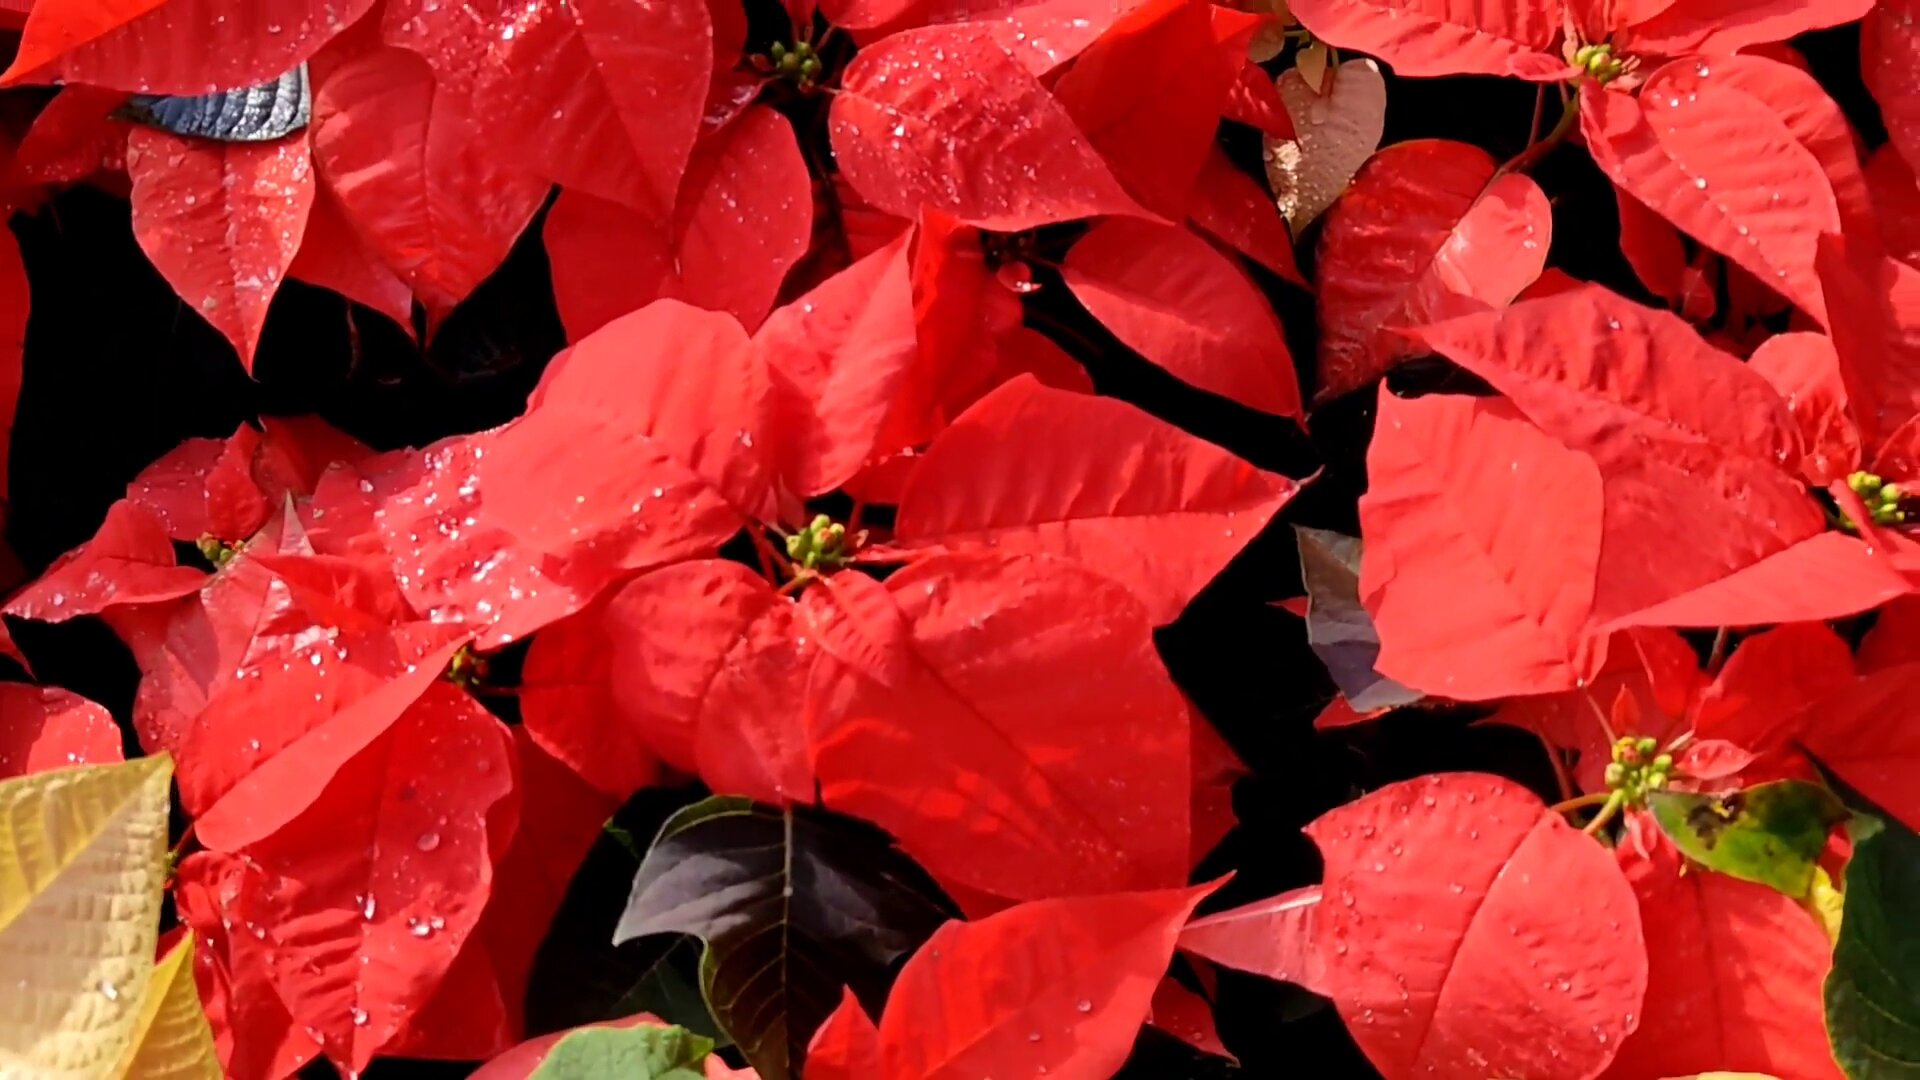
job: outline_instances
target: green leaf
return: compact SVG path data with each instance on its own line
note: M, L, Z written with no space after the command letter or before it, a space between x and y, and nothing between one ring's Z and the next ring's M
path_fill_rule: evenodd
M676 1027L641 1025L626 1027L592 1027L574 1031L555 1043L538 1068L530 1074L528 1080L705 1080L704 1061L713 1048L711 1041Z
M715 1020L765 1080L790 1080L798 1074L807 1042L840 1001L843 986L850 986L874 1014L880 1012L894 961L911 952L951 916L950 906L927 877L880 832L839 816L799 809L783 812L737 798L716 797L687 808L667 821L636 874L628 907L613 935L616 943L651 934L676 933L698 936L706 945L701 967L702 991Z
M1309 599L1306 626L1309 644L1353 710L1364 713L1409 705L1421 700L1423 695L1379 674L1373 665L1381 649L1376 629L1359 596L1359 570L1363 543L1359 539L1331 531L1295 526L1303 580Z
M1896 821L1860 815L1853 822L1854 849L1845 874L1845 902L1831 968L1824 987L1826 1019L1836 1061L1851 1080L1909 1080L1920 1077L1920 918L1920 837Z
M1744 880L1766 885L1798 900L1806 897L1812 885L1815 866L1833 826L1847 819L1847 810L1829 790L1803 781L1782 779L1723 796L1670 792L1657 792L1648 800L1655 820L1685 855L1711 869Z

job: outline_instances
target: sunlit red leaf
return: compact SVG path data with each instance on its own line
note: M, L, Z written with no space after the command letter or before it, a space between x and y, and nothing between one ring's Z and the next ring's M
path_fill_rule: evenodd
M1255 469L1237 457L1118 401L1050 389L1024 379L1003 386L966 413L926 451L898 511L895 537L902 546L1055 554L1073 560L1128 586L1140 597L1156 625L1173 621L1187 604L1298 490L1290 480ZM1150 536L1158 555L1142 560L1141 543Z
M1204 998L1193 992L1171 977L1166 977L1157 987L1152 1000L1149 1022L1154 1028L1167 1033L1203 1052L1238 1063L1222 1042L1215 1023L1212 1005Z
M13 777L83 764L107 764L123 759L120 731L105 708L63 689L0 682L0 777Z
M1225 966L1302 986L1317 993L1326 993L1326 962L1315 949L1316 930L1323 893L1320 885L1310 885L1247 905L1195 919L1179 935L1180 950Z
M133 226L139 244L189 308L216 327L231 342L250 371L272 299L300 247L316 186L305 135L265 144L202 141L148 128L136 128L128 136L128 170L133 182Z
M1831 235L1821 239L1817 265L1828 299L1833 339L1849 410L1871 463L1880 456L1884 444L1920 413L1920 270L1877 253L1871 242L1845 241Z
M1316 39L1337 47L1371 53L1387 63L1400 75L1420 77L1462 74L1511 75L1551 80L1567 65L1548 51L1561 29L1563 4L1555 0L1290 0L1291 11Z
M499 163L462 102L435 88L431 70L417 54L399 48L376 46L331 71L314 96L313 157L334 200L360 238L427 308L430 321L437 324L498 266L546 196L547 182Z
M102 612L114 606L161 602L196 591L206 578L203 571L177 565L173 548L165 530L152 516L124 499L111 506L98 532L88 543L64 556L42 576L8 600L3 612L19 618L55 622Z
M1210 151L1190 195L1188 214L1191 223L1270 271L1295 284L1305 285L1295 262L1290 227L1258 180L1238 169L1217 146Z
M1588 631L1594 602L1593 574L1601 559L1602 483L1592 463L1532 425L1502 401L1443 396L1404 400L1381 391L1378 430L1368 453L1369 490L1359 505L1364 540L1360 595L1377 628L1382 648L1374 665L1383 674L1409 687L1450 698L1476 700L1570 688L1591 675L1601 653Z
M830 121L832 143L842 175L875 207L911 219L926 205L980 228L1011 232L1090 215L1140 213L1063 107L1017 61L1011 51L980 26L957 26L905 31L861 52L844 73Z
M1063 276L1077 298L1125 344L1188 383L1265 411L1281 415L1300 416L1298 385L1284 336L1268 300L1234 263L1197 236L1181 228L1118 217L1098 224L1069 251Z
M1805 32L1856 20L1868 11L1875 0L1678 0L1669 4L1655 3L1648 16L1633 27L1631 38L1634 47L1656 55L1705 54L1730 54L1756 44L1782 41Z
M1902 780L1920 765L1920 732L1902 721L1903 705L1920 687L1920 664L1899 663L1868 672L1842 693L1828 697L1800 734L1806 750L1849 785L1910 828L1920 828L1920 793Z
M1834 193L1818 160L1796 138L1776 113L1754 96L1711 84L1697 92L1677 83L1698 68L1691 60L1652 73L1644 96L1634 97L1582 84L1581 124L1594 159L1613 181L1651 209L1751 273L1816 318L1825 318L1825 306L1812 258L1820 234L1840 231L1841 221Z
M1831 943L1817 920L1791 898L1768 887L1687 866L1651 821L1637 817L1617 850L1624 874L1639 901L1649 964L1646 1002L1639 1028L1626 1039L1607 1078L1669 1077L1720 1069L1815 1079L1841 1076L1828 1048L1819 989L1830 965Z
M1911 168L1920 168L1920 24L1920 4L1912 0L1882 0L1872 6L1861 26L1862 52L1861 71L1879 106L1892 143Z
M1327 965L1327 990L1357 1043L1388 1080L1430 1075L1525 1076L1574 1080L1599 1074L1639 1023L1649 979L1638 907L1610 852L1510 780L1455 772L1394 784L1327 813L1306 829L1327 861L1317 945Z
M1479 148L1440 139L1400 143L1376 155L1354 179L1353 186L1329 213L1321 234L1317 271L1321 328L1317 398L1322 401L1365 386L1410 352L1405 341L1385 331L1392 327L1413 326L1483 307L1504 307L1540 275L1552 237L1552 214L1543 191L1528 177L1511 173L1496 177L1496 163Z
M771 309L786 272L805 253L813 222L807 167L787 120L769 108L751 108L695 146L673 215L663 219L576 191L564 191L549 213L542 234L552 264L556 299L570 338L578 339L614 319L661 297L673 297L706 309L731 312L746 328L758 327Z
M942 556L931 557L889 577L869 619L898 619L911 629L907 648L868 658L834 654L813 678L831 694L814 702L815 764L825 805L881 825L941 881L1010 898L1088 894L1183 880L1188 856L1187 709L1154 654L1147 612L1124 587L1070 563L1045 557ZM928 793L960 791L971 795L927 804Z
M265 927L253 921L244 896L253 884L244 857L218 852L198 852L185 858L175 874L173 895L182 923L198 936L194 952L195 980L214 1035L222 1067L233 1080L280 1080L321 1055L319 1040L296 1025L270 980L266 954L255 945L265 934Z
M0 81L88 83L131 92L191 95L250 86L276 78L305 60L373 7L373 0L264 0L238 8L218 0L37 0L24 31L19 52Z
M1920 266L1920 184L1912 170L1893 146L1887 145L1874 152L1863 173L1876 210L1875 218L1879 235L1889 254L1909 265Z
M227 440L190 439L142 471L128 487L126 499L161 523L173 540L194 541L209 535L229 543L246 540L265 523L271 508L252 475L252 461L261 436L244 424Z

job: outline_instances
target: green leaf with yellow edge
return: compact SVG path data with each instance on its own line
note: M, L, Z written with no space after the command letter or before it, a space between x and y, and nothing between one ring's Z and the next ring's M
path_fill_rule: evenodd
M66 769L0 781L0 989L0 1075L54 1078L108 1076L135 1040L152 971L166 867L171 759L161 756L119 764Z
M1812 887L1817 860L1825 848L1831 828L1849 817L1845 807L1833 793L1818 785L1782 779L1721 796L1660 791L1649 798L1649 808L1661 828L1687 857L1719 873L1768 886L1795 899L1805 899Z
M1837 942L1841 928L1844 905L1844 893L1833 882L1829 874L1822 868L1816 866L1811 887L1808 895L1802 904L1820 923L1831 941Z
M156 965L149 980L134 1037L114 1075L129 1080L219 1080L223 1075L210 1025L202 1006L193 973L194 938L188 933Z
M571 1032L554 1045L529 1080L706 1080L703 1063L713 1048L713 1041L676 1027L644 1025L629 1027L590 1027Z

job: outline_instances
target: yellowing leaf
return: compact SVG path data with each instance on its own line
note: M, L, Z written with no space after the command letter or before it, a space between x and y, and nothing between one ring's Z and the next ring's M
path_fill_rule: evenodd
M137 1032L153 962L166 863L171 759L163 756L107 766L85 767L35 774L0 782L0 1075L40 1078L100 1077L122 1058Z
M219 1080L222 1074L212 1031L203 1009L193 975L194 938L189 933L154 967L133 1037L114 1075L132 1080Z
M1318 93L1298 68L1283 73L1275 83L1297 130L1296 139L1267 139L1264 151L1268 181L1281 210L1296 235L1331 205L1378 146L1384 130L1386 95L1384 77L1372 60L1355 60L1342 64L1320 80L1325 93Z
M1813 881L1808 895L1802 903L1805 908L1818 919L1832 941L1838 941L1845 896L1824 869L1816 866L1814 870Z

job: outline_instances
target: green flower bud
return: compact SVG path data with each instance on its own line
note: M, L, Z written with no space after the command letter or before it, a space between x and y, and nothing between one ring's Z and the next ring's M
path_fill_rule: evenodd
M1673 767L1673 759L1671 755L1662 753L1654 758L1652 764L1653 769L1659 772L1671 772Z
M1607 766L1604 773L1604 780L1609 788L1618 788L1625 782L1626 770L1622 764L1615 762Z
M1643 736L1635 742L1635 751L1643 758L1653 754L1658 750L1658 740L1650 736Z

